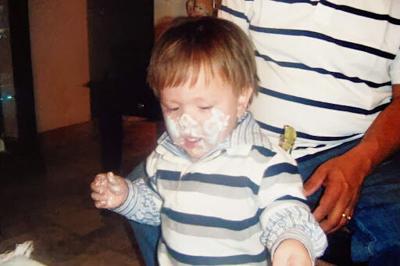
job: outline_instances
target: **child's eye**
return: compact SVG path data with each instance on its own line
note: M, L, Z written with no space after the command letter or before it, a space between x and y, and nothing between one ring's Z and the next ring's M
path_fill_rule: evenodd
M213 106L200 106L199 108L202 110L208 110L212 109Z
M179 110L179 106L168 106L164 104L162 106L165 111L168 112L174 112Z
M167 111L172 112L174 112L179 110L179 107L166 107Z

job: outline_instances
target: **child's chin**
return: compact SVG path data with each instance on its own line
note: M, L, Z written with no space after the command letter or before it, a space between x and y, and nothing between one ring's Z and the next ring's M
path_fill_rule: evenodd
M196 161L203 157L206 153L205 151L188 150L186 150L186 152L191 159L192 161Z
M187 152L187 153L192 161L196 161L200 159L201 158L203 154L194 153L190 152Z

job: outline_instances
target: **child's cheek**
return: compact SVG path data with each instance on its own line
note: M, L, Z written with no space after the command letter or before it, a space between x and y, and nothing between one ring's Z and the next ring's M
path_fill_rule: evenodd
M230 116L225 114L220 110L216 108L211 109L211 114L210 118L205 121L204 120L203 128L204 134L207 142L212 145L216 145L221 139L222 138L227 127L228 127L229 121Z
M170 116L166 115L164 119L165 119L165 122L167 130L170 136L173 140L174 142L178 140L181 135L180 132L177 121Z

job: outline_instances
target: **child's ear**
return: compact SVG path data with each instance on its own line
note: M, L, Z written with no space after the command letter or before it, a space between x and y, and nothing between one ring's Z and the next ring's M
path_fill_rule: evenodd
M253 93L253 92L252 88L247 88L239 95L238 100L237 113L237 117L239 118L247 111L250 100Z

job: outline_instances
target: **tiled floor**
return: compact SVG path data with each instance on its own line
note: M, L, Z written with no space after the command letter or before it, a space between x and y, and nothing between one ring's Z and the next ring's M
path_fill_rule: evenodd
M2 162L7 171L2 171L0 181L0 253L14 248L15 244L29 240L33 240L35 248L32 257L47 265L97 265L142 265L135 241L131 237L130 228L122 218L112 213L98 210L93 207L89 194L89 184L94 175L100 171L100 152L96 130L91 122L51 131L40 136L43 169L39 171L34 166L38 159L12 156L13 160L8 157ZM145 121L138 121L134 120L124 121L125 134L123 160L123 172L127 172L132 166L143 159L153 146L156 133L156 124Z

